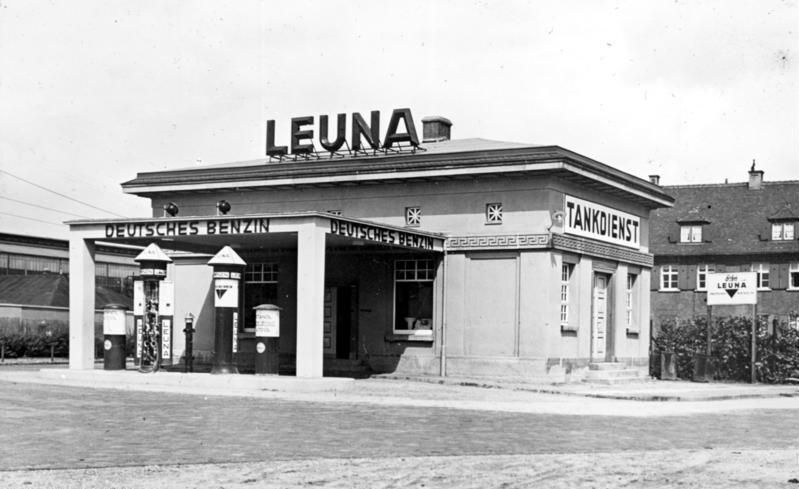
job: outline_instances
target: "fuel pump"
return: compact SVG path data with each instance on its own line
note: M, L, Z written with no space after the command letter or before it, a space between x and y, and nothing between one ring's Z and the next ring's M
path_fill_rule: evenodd
M225 245L207 264L213 266L215 313L214 340L214 358L211 374L239 373L233 358L238 349L238 326L240 314L240 285L242 272L246 264L232 248Z
M162 356L162 326L159 312L160 294L160 282L166 278L166 266L172 261L155 243L151 243L133 260L140 264L141 294L141 321L137 321L137 354L140 372L154 372L158 370Z

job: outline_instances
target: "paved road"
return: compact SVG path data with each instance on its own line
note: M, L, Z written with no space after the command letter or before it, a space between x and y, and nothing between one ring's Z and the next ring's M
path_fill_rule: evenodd
M654 418L516 413L365 404L319 403L257 398L184 395L0 382L0 470L36 468L71 468L292 460L319 458L349 458L472 455L510 455L718 448L733 449L799 449L799 412L792 410L735 411Z

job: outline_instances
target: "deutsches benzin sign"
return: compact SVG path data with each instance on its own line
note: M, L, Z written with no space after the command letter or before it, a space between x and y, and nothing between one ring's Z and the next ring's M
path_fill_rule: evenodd
M159 222L137 222L105 224L105 238L133 238L195 236L243 234L255 234L268 233L270 222L269 218L230 218L216 219L163 221Z
M636 216L602 205L565 195L565 216L564 231L567 233L640 250L640 219Z
M757 304L757 281L756 272L737 272L733 273L709 273L707 276L707 305L732 305L753 304Z

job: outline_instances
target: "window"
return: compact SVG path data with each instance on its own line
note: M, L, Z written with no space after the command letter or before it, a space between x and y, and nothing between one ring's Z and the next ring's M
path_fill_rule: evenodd
M573 264L564 263L562 267L560 287L560 322L561 328L569 328L569 308L570 282L574 268Z
M757 276L757 288L760 290L769 290L769 264L758 263L752 265L751 271L756 272Z
M772 240L793 240L795 236L794 231L794 223L790 222L788 223L772 223Z
M419 334L432 334L433 300L433 282L434 276L433 261L428 259L418 260L399 260L395 262L395 320L394 327L395 331L401 331L406 333L413 332Z
M698 266L697 271L697 291L707 291L707 278L708 274L714 272L714 267L711 265L704 264Z
M625 319L626 327L628 332L638 332L638 326L635 320L635 314L637 298L635 291L635 285L637 281L637 274L628 274L627 277L625 292Z
M486 206L486 224L501 224L503 220L503 207L501 203L487 203Z
M702 225L681 225L681 243L702 243Z
M276 304L278 297L278 263L251 263L246 266L244 277L244 320L240 327L243 331L254 331L255 325L255 312L253 308L262 304Z
M420 207L405 207L405 224L408 226L417 226L421 225L421 221L422 215Z
M799 262L794 262L789 264L789 275L788 290L799 290Z
M678 285L678 270L676 266L669 265L661 266L660 287L661 290L679 290Z

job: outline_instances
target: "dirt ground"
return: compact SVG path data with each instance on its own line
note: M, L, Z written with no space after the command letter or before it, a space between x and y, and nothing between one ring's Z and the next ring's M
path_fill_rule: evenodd
M526 488L530 487L565 488L597 488L620 487L649 488L760 488L799 487L799 450L730 450L707 449L581 454L511 455L345 459L323 459L225 464L121 467L94 469L45 470L0 472L0 488L146 489L157 488L303 488L308 487L381 489L386 488Z

